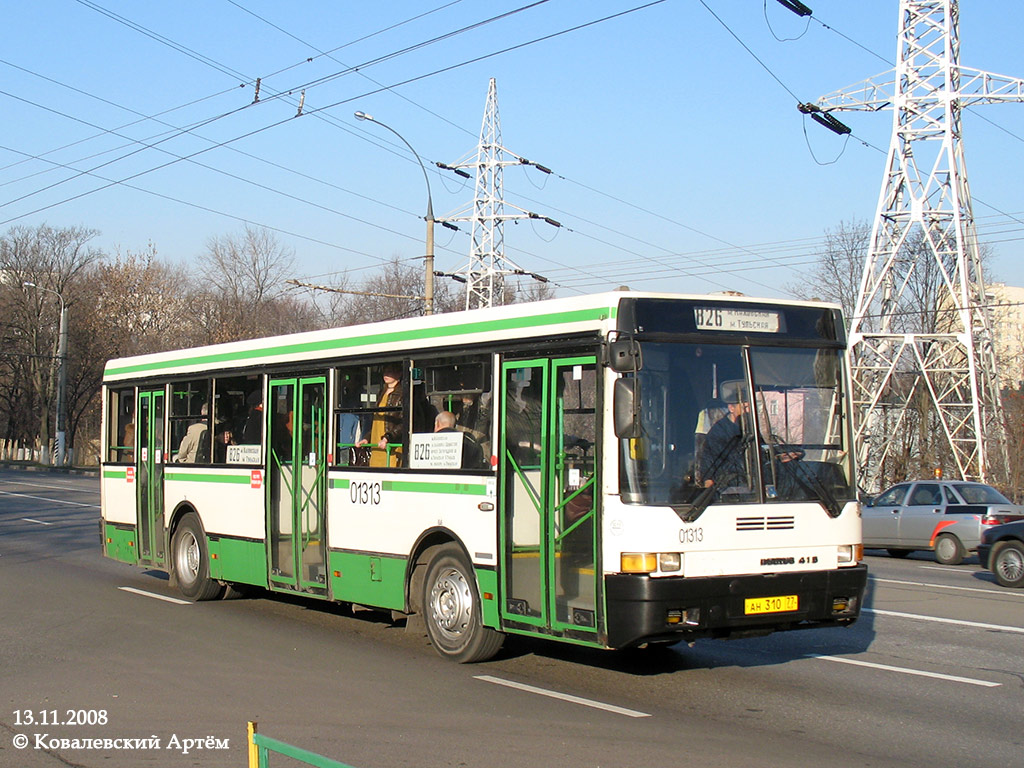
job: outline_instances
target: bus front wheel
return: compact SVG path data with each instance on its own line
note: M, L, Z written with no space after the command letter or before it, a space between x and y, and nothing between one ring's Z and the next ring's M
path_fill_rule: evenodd
M479 599L472 570L459 548L451 543L439 548L430 562L425 580L422 605L428 636L435 649L444 657L463 663L484 661L494 656L500 649L505 636L496 630L483 626Z
M216 581L209 578L209 559L202 528L196 515L188 512L181 520L172 538L172 557L179 590L188 598L198 601L214 599L222 593L223 586Z

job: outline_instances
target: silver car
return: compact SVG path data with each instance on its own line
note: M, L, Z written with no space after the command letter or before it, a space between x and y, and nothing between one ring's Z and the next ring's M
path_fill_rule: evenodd
M968 553L977 550L983 528L1024 518L1024 508L1011 502L992 486L976 482L931 480L896 484L862 507L863 541L865 548L885 548L893 557L904 557L915 550L932 550L939 564L958 565Z

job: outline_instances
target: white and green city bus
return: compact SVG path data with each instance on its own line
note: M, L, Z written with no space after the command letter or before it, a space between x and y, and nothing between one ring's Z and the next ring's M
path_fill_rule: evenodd
M624 291L258 339L112 360L105 370L101 531L104 554L114 559L167 572L185 597L203 601L244 585L385 610L422 620L433 646L446 657L465 662L493 657L507 633L547 637L594 647L618 648L853 623L859 615L866 578L852 461L844 325L836 306L712 295L684 296ZM716 421L737 414L727 446L716 440ZM394 393L383 397L385 375L397 380Z

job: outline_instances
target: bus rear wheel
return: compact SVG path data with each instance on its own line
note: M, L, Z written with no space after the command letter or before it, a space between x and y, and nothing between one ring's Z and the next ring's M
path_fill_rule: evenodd
M446 544L437 550L428 567L422 603L425 623L430 641L440 655L461 663L472 663L486 660L494 656L500 649L504 640L504 634L482 625L480 601L473 572L459 548L453 544Z
M195 513L188 513L181 520L172 538L172 559L178 587L184 596L197 601L210 600L220 596L224 588L216 581L209 578L209 558L201 525Z

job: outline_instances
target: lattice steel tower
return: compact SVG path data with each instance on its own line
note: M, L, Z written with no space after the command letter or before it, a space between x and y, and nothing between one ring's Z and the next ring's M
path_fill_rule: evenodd
M512 153L501 145L501 133L495 78L490 78L484 116L475 160L465 160L449 165L438 163L440 167L450 170L475 167L475 191L471 213L465 209L443 217L445 221L472 221L472 239L468 265L456 273L463 276L466 283L466 310L504 303L504 278L509 275L535 275L522 269L504 255L503 221L515 219L540 219L559 227L558 222L515 206L503 200L502 169L509 165L530 165L545 173L552 173L549 169Z
M944 462L962 478L998 481L1006 478L1006 448L992 335L962 147L961 112L965 106L1022 99L1022 80L961 67L957 0L900 0L897 68L857 85L820 98L817 105L824 111L893 109L894 115L886 168L850 335L858 457L863 487L877 490L887 461L896 459L897 438L912 440L919 449L926 433L938 434L948 446L947 456L921 456L921 460ZM938 285L937 296L921 296L919 286Z

